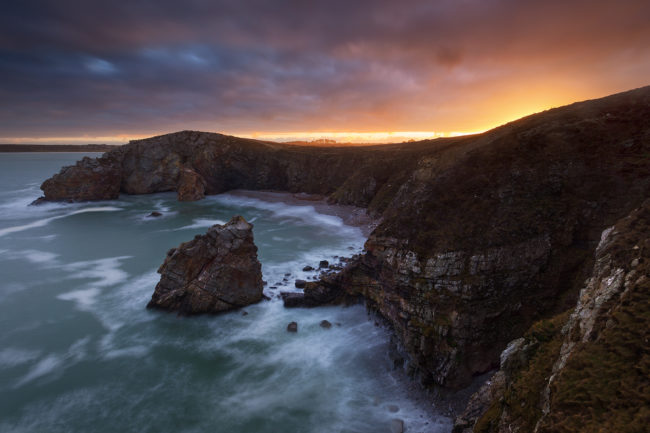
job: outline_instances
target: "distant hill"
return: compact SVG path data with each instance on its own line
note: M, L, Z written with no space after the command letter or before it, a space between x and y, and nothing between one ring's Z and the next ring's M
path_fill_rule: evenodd
M96 144L74 145L53 145L31 144L0 144L0 152L13 152L11 153L20 152L105 152L119 147L119 145Z

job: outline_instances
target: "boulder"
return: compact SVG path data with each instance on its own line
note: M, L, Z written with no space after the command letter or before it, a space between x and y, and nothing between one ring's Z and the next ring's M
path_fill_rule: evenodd
M323 260L319 262L319 267L320 269L327 268L329 266L329 262L327 260Z
M186 315L208 313L217 313L242 307L260 301L263 297L263 287L260 263L257 258L257 248L253 241L252 225L240 216L235 216L225 225L213 225L205 235L198 235L192 240L170 250L164 262L158 270L161 278L147 307L174 311Z
M328 320L322 320L320 323L320 327L327 329L330 329L332 325Z
M294 332L294 333L298 331L298 326L296 322L290 322L287 326L287 331L290 332Z
M304 280L299 279L295 280L295 287L298 288L303 288L305 287L307 282Z

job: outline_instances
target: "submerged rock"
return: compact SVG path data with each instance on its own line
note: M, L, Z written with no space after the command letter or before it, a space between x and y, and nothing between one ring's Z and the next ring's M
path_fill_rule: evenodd
M287 326L287 331L290 332L297 332L298 330L298 326L296 322L290 322Z
M162 213L161 213L157 211L155 211L151 212L148 216L149 217L158 217L162 216Z
M391 421L391 433L403 433L404 431L404 421L400 419L394 419L392 420Z
M332 324L327 320L322 320L320 323L320 327L327 329L331 328Z
M213 225L205 235L198 235L192 240L170 250L164 262L158 270L161 278L147 307L176 311L180 314L189 314L216 313L242 307L260 301L263 297L263 287L260 263L257 258L257 248L253 241L252 225L240 216L235 216L225 225Z

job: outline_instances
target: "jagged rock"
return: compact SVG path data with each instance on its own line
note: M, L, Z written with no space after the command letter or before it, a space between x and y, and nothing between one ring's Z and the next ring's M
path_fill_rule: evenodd
M302 270L306 272L312 271L315 270L312 266L305 266Z
M284 307L289 308L294 308L305 307L307 306L304 297L304 293L284 292L280 292L280 296L283 301Z
M330 329L332 325L329 321L325 320L322 320L319 325L321 325L319 326L326 329Z
M86 156L73 166L63 167L60 172L44 182L41 187L44 193L43 200L48 201L70 201L107 200L118 198L120 191L121 167L118 162L121 155L120 148L94 160ZM43 203L39 198L38 203Z
M472 396L464 412L455 421L454 433L469 433L473 431L493 431L499 433L514 431L545 433L566 431L643 431L647 425L647 417L642 414L650 399L640 396L639 391L650 386L649 354L640 347L647 346L650 323L650 217L650 200L646 200L643 205L603 232L595 252L595 263L574 308L568 312L534 325L524 338L513 340L502 354L500 370ZM521 391L532 398L521 400ZM637 247L640 241L644 248Z
M205 235L198 235L191 241L183 243L178 248L172 248L158 271L161 278L147 307L176 311L180 314L216 313L241 307L260 301L264 295L261 274L261 266L257 258L257 249L253 241L252 225L246 222L242 216L236 216L223 226L214 224Z
M298 288L304 288L306 286L307 282L304 280L299 279L295 280L295 287Z
M319 269L327 268L329 266L329 262L327 260L323 260L319 262Z
M181 201L196 201L205 197L206 180L194 170L188 168L184 168L181 173L177 188L178 200Z
M287 326L287 331L290 332L294 332L294 333L298 331L298 324L295 322L290 322Z

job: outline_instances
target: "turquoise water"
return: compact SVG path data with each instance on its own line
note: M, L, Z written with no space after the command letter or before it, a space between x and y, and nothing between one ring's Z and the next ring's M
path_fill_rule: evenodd
M364 239L359 229L343 225L339 218L316 213L311 206L293 206L224 194L193 203L178 203L173 193L122 197L118 200L91 203L27 205L40 195L39 184L61 167L81 158L81 154L0 154L0 429L5 432L389 432L392 418L404 419L408 431L450 431L448 418L431 418L430 406L410 397L398 372L392 371L387 356L388 334L369 320L363 306L284 310L276 292L292 289L294 279L310 277L301 268L361 250ZM264 292L273 299L237 311L217 316L188 318L144 309L159 278L156 272L168 249L239 213L254 224L254 234L267 286ZM298 321L299 333L287 333L286 324ZM324 318L337 325L328 330L318 325ZM155 209L164 215L158 219L146 216ZM269 288L278 283L287 287Z

